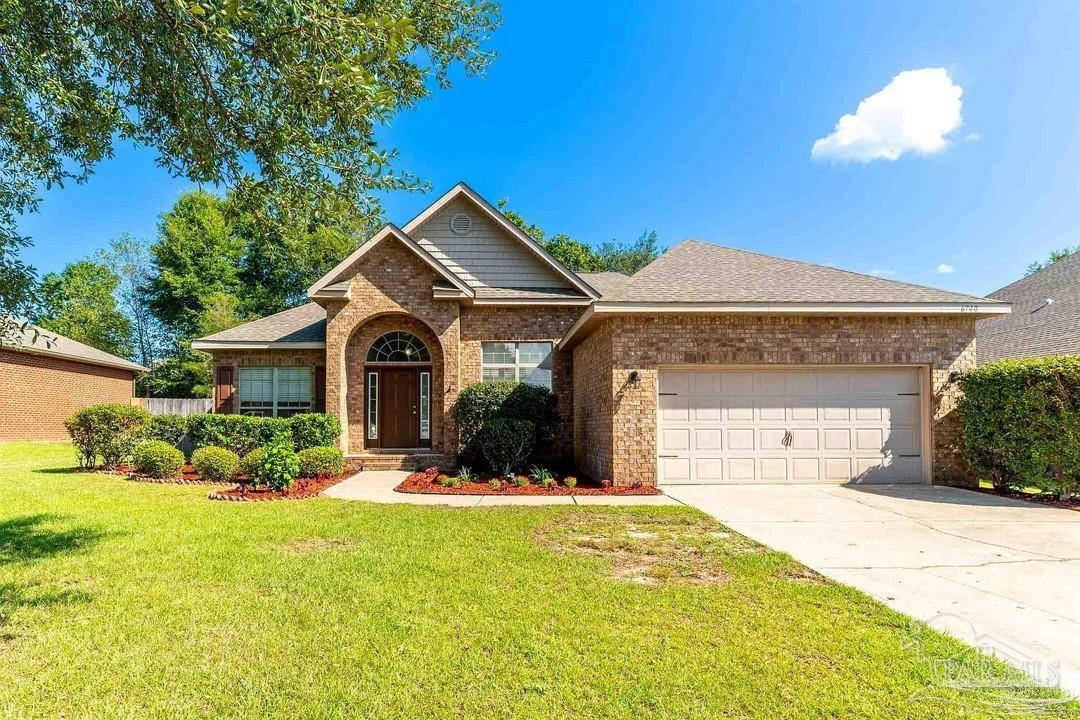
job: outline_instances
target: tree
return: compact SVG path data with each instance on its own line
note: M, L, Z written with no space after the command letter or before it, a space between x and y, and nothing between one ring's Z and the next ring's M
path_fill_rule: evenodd
M158 239L150 246L154 270L148 285L148 298L152 311L175 337L182 340L196 337L199 333L200 318L206 310L206 300L219 292L237 296L241 289L239 271L244 249L243 242L232 233L225 201L213 194L201 190L184 193L171 209L163 214L158 226Z
M120 284L120 279L104 264L86 260L68 264L61 273L49 273L42 280L42 299L40 311L33 321L43 328L112 354L127 357L130 353L131 323L118 308L114 294Z
M1080 245L1068 247L1052 251L1045 262L1034 262L1029 265L1025 274L1030 275L1041 270L1074 254L1080 252Z
M188 349L184 349L176 355L156 363L149 372L140 377L137 382L138 395L145 397L193 398L211 398L213 393L211 366L211 359L209 355Z
M147 243L125 233L119 238L112 240L106 248L99 250L95 257L97 261L107 265L120 281L116 294L120 310L129 320L131 327L131 343L136 361L149 368L167 352L165 332L149 305L148 284L153 270L152 257Z
M482 47L499 23L499 7L488 0L388 0L378 3L338 0L132 0L100 3L93 0L12 0L3 4L0 64L0 314L14 314L31 303L33 274L16 256L27 240L17 234L17 216L40 208L39 189L85 180L120 140L155 148L159 165L170 173L203 184L219 184L240 194L258 221L270 227L300 212L377 217L380 207L371 192L422 186L415 177L394 170L395 155L377 142L376 128L402 109L412 107L437 87L448 87L450 70L460 63L468 74L483 72L494 56Z
M508 207L508 201L503 199L498 202L498 207L505 217L540 244L562 263L575 272L590 272L613 271L631 275L657 258L664 251L658 247L658 239L655 231L645 231L635 242L627 244L610 241L603 244L598 250L565 234L559 234L548 239L543 229L529 221Z

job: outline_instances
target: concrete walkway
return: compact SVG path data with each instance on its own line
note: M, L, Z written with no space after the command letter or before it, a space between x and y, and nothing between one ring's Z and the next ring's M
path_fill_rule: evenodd
M1080 692L1080 513L947 487L913 486L742 486L687 486L664 488L670 496L703 510L736 531L789 554L820 573L864 591L897 610L924 621L1017 666L1045 684L1057 684L1074 696Z
M459 507L483 507L501 505L534 506L549 505L678 505L678 501L663 495L645 496L524 496L480 495L432 495L394 492L393 488L402 482L410 473L403 471L363 471L323 491L324 495L338 499L359 500L382 503L397 503Z

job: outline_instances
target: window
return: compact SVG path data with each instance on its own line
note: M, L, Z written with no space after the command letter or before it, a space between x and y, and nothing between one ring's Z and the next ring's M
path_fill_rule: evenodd
M548 342L527 342L521 343L487 342L482 344L482 382L499 381L519 381L551 388L551 362L552 344Z
M373 343L366 356L366 362L430 362L430 356L427 348L420 339L408 332L394 331L381 336Z
M276 368L254 367L240 368L238 387L240 413L246 415L270 417L288 417L292 415L311 411L312 372L311 368L289 367Z
M430 372L421 372L419 377L420 383L420 417L419 436L421 440L430 440Z
M377 410L378 396L378 373L374 372L368 373L367 396L368 401L367 416L368 429L367 434L368 439L376 439L378 436L378 414Z

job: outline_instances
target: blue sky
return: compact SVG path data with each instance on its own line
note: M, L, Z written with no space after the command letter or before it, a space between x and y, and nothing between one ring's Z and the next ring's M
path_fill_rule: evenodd
M1054 248L1080 243L1080 103L1080 4L1060 2L1000 3L848 3L532 2L517 0L503 4L504 23L491 42L500 55L484 78L458 78L455 86L394 119L380 137L401 152L401 166L433 184L433 194L394 194L384 198L389 218L401 224L460 179L492 201L508 197L513 208L552 232L567 232L585 241L628 240L654 228L666 246L690 237L925 284L981 294L1005 285ZM25 256L44 273L80 258L124 231L152 238L157 218L189 184L157 169L152 151L121 148L87 184L48 192L40 214L23 218L20 228L37 243ZM948 134L942 151L863 163L814 160L810 152L815 140L829 135L838 121L904 70L942 67L962 92L962 125Z

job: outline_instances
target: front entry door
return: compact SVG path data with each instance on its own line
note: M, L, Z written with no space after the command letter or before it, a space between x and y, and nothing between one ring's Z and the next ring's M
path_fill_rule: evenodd
M411 448L418 447L419 439L419 371L411 368L386 368L381 371L380 412L381 446L385 448Z

